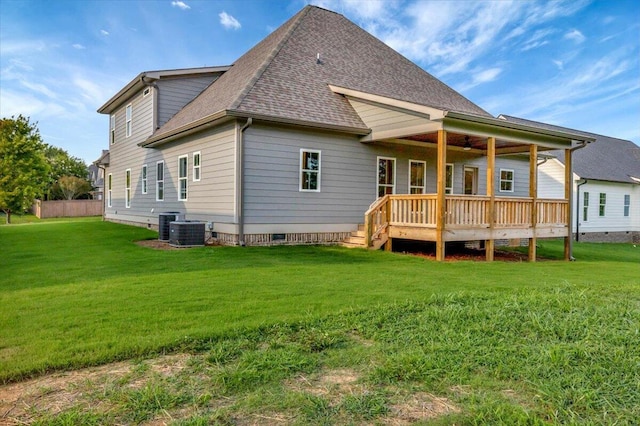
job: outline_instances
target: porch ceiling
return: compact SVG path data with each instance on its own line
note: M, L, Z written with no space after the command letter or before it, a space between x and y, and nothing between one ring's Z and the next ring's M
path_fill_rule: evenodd
M487 137L480 136L476 136L469 134L447 132L447 147L454 147L458 150L465 150L468 136L468 147L467 151L474 152L486 152L488 144ZM496 153L513 153L528 152L530 144L519 142L510 141L505 139L496 139ZM404 138L395 140L400 143L403 140L415 142L422 144L432 145L435 149L437 146L437 141L438 137L437 132L433 132L416 135L408 136ZM539 147L540 150L552 150L558 148L552 147L547 148Z

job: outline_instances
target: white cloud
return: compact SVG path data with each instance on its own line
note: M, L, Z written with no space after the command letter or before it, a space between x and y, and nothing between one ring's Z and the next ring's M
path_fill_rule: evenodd
M75 44L73 44L72 47L79 50L83 50L87 48L83 45L78 43Z
M499 67L494 67L478 71L473 72L471 82L464 84L458 86L458 90L462 92L481 84L486 83L493 81L502 73L503 69Z
M574 29L564 35L565 40L566 39L571 40L579 44L585 41L586 37L578 30Z
M24 79L20 79L20 84L31 91L45 96L54 99L58 96L48 87L43 84L31 82Z
M0 51L2 55L15 54L23 54L31 52L40 52L44 51L47 47L44 41L38 40L17 41L11 40L2 40L2 43L0 43Z
M563 70L564 69L564 65L563 61L559 60L552 60L553 63L557 66L559 70Z
M100 32L103 36L109 36L110 34L109 32L103 29L101 29Z
M223 11L219 14L220 22L226 29L232 29L237 30L241 28L241 24L240 23L237 19Z
M173 7L177 7L183 10L187 10L191 9L191 7L182 1L178 0L176 1L172 1L171 4Z

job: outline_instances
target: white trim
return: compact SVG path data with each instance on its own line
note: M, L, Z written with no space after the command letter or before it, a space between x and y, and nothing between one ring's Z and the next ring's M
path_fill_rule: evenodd
M631 195L629 194L623 194L623 217L630 217L631 215Z
M201 180L202 166L202 158L201 151L197 151L192 153L192 178L193 182L197 182ZM197 154L198 160L198 164L196 167L196 162L195 160Z
M603 192L599 192L599 202L598 206L599 208L598 213L598 217L606 217L606 202L607 194ZM604 203L603 200L603 194L604 196Z
M110 143L111 145L115 144L115 137L116 119L116 115L115 113L110 115L110 133L109 131Z
M188 201L188 155L184 155L180 155L178 158L178 201ZM181 163L184 158L185 164L184 170L185 174L183 177L181 174ZM182 188L182 183L184 180L184 198L182 197L183 193Z
M412 195L412 189L416 188L421 189L420 194L426 194L426 161L422 160L417 160L409 159L408 187L408 193ZM412 185L411 178L412 180L412 163L422 164L423 167L422 186L418 186Z
M125 111L125 137L127 138L131 136L132 134L132 103L130 103L126 106Z
M161 160L156 162L156 201L164 201L164 194L165 190L164 181L164 160ZM162 179L159 179L158 168L159 165L162 165ZM160 199L159 194L160 190L160 186L162 186L162 196Z
M455 179L455 167L454 163L446 163L445 170L445 194L453 194L453 191ZM451 167L451 185L447 187L447 169Z
M589 191L584 191L583 194L581 218L581 222L588 222L589 220L589 208L591 199ZM585 217L585 212L587 213L586 218ZM586 200L586 205L585 203Z
M142 166L141 173L141 193L143 194L147 194L148 192L148 169L147 164L143 164Z
M143 98L149 95L151 90L149 87L146 87L143 91Z
M376 198L380 197L380 188L383 187L387 188L392 187L391 195L396 193L396 175L397 171L396 162L396 158L391 157L377 156L376 165ZM380 184L380 160L388 160L392 161L393 165L393 169L392 184Z
M319 150L301 148L300 151L299 176L299 192L321 192L321 151ZM304 153L318 154L318 161L317 170L303 168L304 164ZM315 173L317 176L316 180L317 184L317 189L307 189L303 188L304 181L303 177L306 172L310 174Z
M129 168L125 170L125 208L130 208L131 206L131 169Z
M112 173L108 173L107 186L107 207L112 207Z
M479 169L477 166L467 165L463 165L462 193L464 195L477 195L478 191ZM472 194L465 194L466 188L465 186L466 174L467 169L473 172L473 183Z
M499 192L508 192L512 193L514 192L515 182L515 173L514 169L505 169L501 168L500 170L499 168ZM505 172L510 172L511 174L511 179L504 179L502 178L502 174L503 170ZM507 183L508 182L512 183L511 184L511 189L502 189L502 184L503 182Z

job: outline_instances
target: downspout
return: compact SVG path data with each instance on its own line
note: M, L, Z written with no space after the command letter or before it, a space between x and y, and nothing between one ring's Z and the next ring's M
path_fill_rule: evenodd
M573 153L578 150L584 148L590 142L582 141L578 146L574 147L569 150L571 154L571 165L570 176L573 177L573 164L575 159L573 157ZM573 239L570 234L571 234L571 220L570 216L568 221L569 225L569 230L568 228L569 234L568 238L569 252L569 260L574 261L576 260L573 255ZM573 200L571 199L573 194L573 188L571 188L571 191L569 191L569 196L568 205L571 206ZM578 218L578 213L576 210L576 215ZM573 182L571 182L572 187L573 186Z
M240 178L239 180L237 200L238 208L238 244L241 246L245 246L244 235L244 212L243 191L245 179L243 168L244 162L244 149L243 136L246 129L252 125L252 119L250 116L240 130L238 137L238 148L239 166L238 164Z
M585 184L587 183L587 179L584 179L584 181L580 183L577 184L576 203L576 236L575 241L579 243L579 232L580 212L579 199L580 191L580 187Z

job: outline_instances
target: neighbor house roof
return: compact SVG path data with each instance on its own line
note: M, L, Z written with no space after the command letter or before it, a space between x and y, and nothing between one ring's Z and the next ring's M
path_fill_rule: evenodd
M439 109L487 117L491 115L341 15L315 6L307 6L241 57L225 73L161 127L143 146L177 135L224 116L244 116L284 122L302 123L319 127L347 129L366 135L369 130L344 96L332 91L329 85L347 88Z
M630 183L640 183L640 147L631 141L570 129L563 127L533 121L506 115L499 115L504 119L511 122L534 126L549 130L567 131L583 135L587 138L594 138L596 142L588 144L585 148L575 151L572 156L574 173L583 179ZM550 152L564 164L565 151L559 150Z

